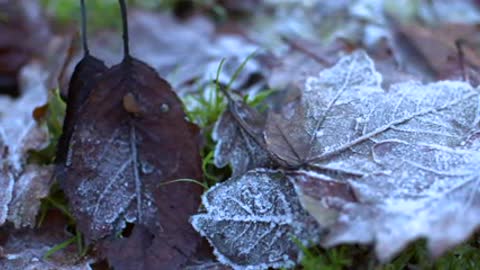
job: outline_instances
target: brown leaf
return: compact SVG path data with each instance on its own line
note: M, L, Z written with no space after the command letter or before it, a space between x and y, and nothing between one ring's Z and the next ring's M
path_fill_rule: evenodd
M13 189L12 198L9 207L8 220L14 223L16 227L28 226L33 227L35 226L36 217L40 207L40 199L48 196L52 182L52 167L48 166L40 166L31 164L33 165L27 165L23 172L16 180Z
M99 60L94 57L87 54L77 65L71 80L68 93L67 108L63 126L62 135L59 139L56 156L56 163L61 164L66 162L69 143L73 130L75 124L75 120L79 112L81 107L86 100L90 93L91 85L96 77L102 73L108 68Z
M52 211L47 215L41 228L16 230L11 226L4 226L0 228L0 269L5 270L16 270L20 269L33 270L41 269L68 270L91 270L90 264L94 262L92 258L79 258L78 254L73 245L56 252L49 257L45 258L46 253L56 245L68 240L73 236L65 230L67 223L63 215L56 211Z
M471 46L478 46L474 39L478 31L477 27L473 25L452 24L448 24L434 28L429 28L418 25L408 25L400 26L399 30L416 49L428 64L435 72L438 78L450 78L461 79L461 73L466 72L468 77L472 77L472 83L477 84L480 77L479 73L480 63L480 54ZM463 60L459 59L460 58L456 42L460 40L469 41L462 46ZM461 61L465 61L465 67L461 66ZM466 70L461 71L462 68Z
M202 179L198 128L187 121L182 104L167 82L163 79L148 65L130 56L128 48L128 36L124 3L120 0L124 21L124 35L125 57L123 61L105 72L92 84L91 93L78 113L68 152L66 165L67 175L63 186L77 221L78 228L83 232L87 240L93 241L108 238L111 242L104 251L107 258L113 264L124 259L110 249L127 248L123 256L139 258L137 262L142 262L145 269L180 269L194 252L200 240L188 223L188 219L198 208L202 190L200 186L187 182L167 183L178 178ZM121 231L127 222L134 224L134 234L127 239L115 240L115 235ZM147 248L141 255L135 252L142 246ZM115 269L132 269L127 265L122 265ZM152 243L138 241L152 237Z

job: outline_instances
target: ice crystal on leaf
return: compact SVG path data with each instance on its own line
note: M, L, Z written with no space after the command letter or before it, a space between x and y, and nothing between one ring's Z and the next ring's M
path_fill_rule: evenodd
M306 244L318 238L319 232L314 220L301 208L292 185L288 182L283 174L278 171L254 170L246 173L240 177L231 179L212 188L203 195L203 203L208 213L195 215L192 219L192 223L196 230L206 237L215 248L215 253L221 262L229 265L236 269L266 269L270 267L293 267L299 255L299 248L294 241L295 237Z
M311 147L306 163L324 169L326 175L307 172L308 177L295 177L294 182L303 204L317 219L320 223L329 227L330 233L322 242L328 246L341 243L367 243L374 242L378 257L383 260L391 258L411 241L421 237L427 237L431 252L436 255L466 239L480 223L479 185L477 171L479 152L471 147L463 146L469 137L478 129L479 117L479 98L477 90L464 82L446 81L424 85L414 82L393 85L387 92L380 87L380 78L367 55L361 51L344 58L334 67L307 81L303 97L306 113L305 130L312 134ZM332 192L328 187L333 183L342 184L343 192Z

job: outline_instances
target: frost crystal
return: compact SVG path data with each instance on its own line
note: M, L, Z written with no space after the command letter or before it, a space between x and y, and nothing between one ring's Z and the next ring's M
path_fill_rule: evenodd
M226 182L218 184L203 195L203 203L208 213L193 216L192 221L194 228L207 238L215 249L215 253L220 261L231 266L235 269L266 269L270 267L290 267L294 266L299 255L300 250L293 240L295 238L307 245L309 241L314 241L320 236L320 231L313 220L301 207L295 194L293 187L282 173L278 171L252 170L237 178L232 178Z

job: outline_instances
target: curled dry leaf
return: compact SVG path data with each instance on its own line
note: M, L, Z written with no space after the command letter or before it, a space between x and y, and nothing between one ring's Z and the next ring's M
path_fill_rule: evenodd
M239 177L232 178L213 187L203 195L202 200L207 212L193 216L192 223L196 230L206 237L214 248L214 252L220 261L236 269L267 269L271 267L277 268L294 266L299 257L300 247L295 243L294 238L306 245L310 241L315 242L320 232L313 219L301 208L292 186L280 171L259 170L251 170Z
M388 260L411 241L420 237L427 237L432 252L436 255L467 238L480 223L478 184L476 173L477 149L458 150L478 130L479 92L466 83L449 81L428 84L410 83L395 84L387 92L379 87L381 80L368 56L360 51L344 58L335 66L308 80L303 95L306 114L305 128L311 137L312 146L306 162L328 175L320 176L308 171L309 177L298 177L293 180L303 205L314 215L321 224L329 227L330 233L323 243L329 245L348 242L375 243L378 258Z
M223 167L231 163L233 170L233 175L238 176L254 168L267 166L272 163L268 153L263 149L264 141L262 133L265 125L265 117L261 115L255 109L251 108L236 94L228 94L229 100L227 109L216 123L213 133L213 139L217 142L215 150L214 160L216 167Z

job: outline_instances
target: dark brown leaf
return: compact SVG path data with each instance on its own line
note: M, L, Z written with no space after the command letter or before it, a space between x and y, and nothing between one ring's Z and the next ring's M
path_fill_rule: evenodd
M131 57L128 48L128 32L124 31L125 57L123 61L105 72L92 83L90 94L76 118L66 162L67 170L66 180L63 185L79 227L89 242L108 238L108 243L103 251L109 261L114 265L129 258L135 258L136 264L120 264L115 269L180 269L194 253L201 239L195 234L188 221L189 217L197 211L202 191L200 186L187 182L167 183L178 178L202 179L198 128L187 121L182 104L168 83L146 64ZM129 238L120 240L113 237L122 230L127 222L134 224L133 233ZM126 29L126 17L124 4L121 0L124 22L124 29ZM128 248L120 255L113 250ZM142 253L138 253L135 249L143 249Z
M461 79L463 78L469 80L476 86L480 79L479 68L480 70L480 55L478 51L472 48L478 46L476 39L478 31L477 27L473 25L452 24L448 24L434 28L429 28L418 25L406 25L399 27L400 31L417 50L424 60L435 72L438 78L443 79ZM456 44L460 40L469 42L463 43L461 57ZM463 77L461 73L465 73Z

